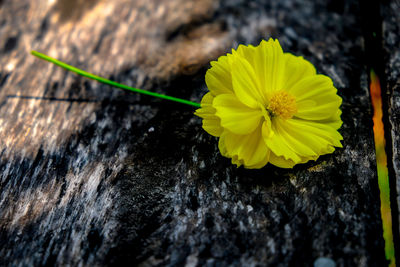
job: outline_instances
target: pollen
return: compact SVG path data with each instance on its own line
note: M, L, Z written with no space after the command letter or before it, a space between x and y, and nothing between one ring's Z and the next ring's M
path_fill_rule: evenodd
M292 118L295 113L297 112L297 108L296 101L295 97L288 93L284 91L279 91L275 93L274 93L270 99L269 98L269 103L267 107L268 112L273 116L278 116L283 119L288 119Z

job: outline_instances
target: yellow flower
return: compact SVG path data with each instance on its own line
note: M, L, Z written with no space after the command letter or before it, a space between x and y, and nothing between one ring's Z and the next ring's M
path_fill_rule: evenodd
M261 168L268 163L284 168L290 168L299 163L304 163L310 160L316 160L320 155L332 153L336 147L342 147L341 143L342 137L337 130L342 124L340 107L342 100L329 77L317 73L313 65L305 59L283 52L278 40L271 39L267 42L263 40L257 47L240 45L237 49L213 62L205 77L209 92L205 94L201 102L201 108L197 110L195 114L203 119L203 128L210 134L219 138L219 149L222 155L232 159L231 163L248 168Z

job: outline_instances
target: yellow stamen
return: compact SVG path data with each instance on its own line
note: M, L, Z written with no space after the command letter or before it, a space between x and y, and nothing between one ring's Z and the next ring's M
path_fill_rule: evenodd
M268 112L273 116L278 116L282 118L283 119L289 119L293 117L293 116L297 111L297 106L295 97L288 93L284 91L279 91L275 93L274 93L270 99L269 98L269 103L267 107Z

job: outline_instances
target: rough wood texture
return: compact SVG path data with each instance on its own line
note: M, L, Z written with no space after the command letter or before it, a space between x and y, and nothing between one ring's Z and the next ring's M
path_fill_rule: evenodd
M55 264L112 265L127 261L134 265L236 266L261 264L278 266L297 265L311 266L318 257L329 257L339 266L381 266L385 263L380 215L367 76L364 64L359 6L357 1L314 1L308 0L260 1L198 1L176 0L101 1L65 0L42 1L2 0L0 4L0 181L0 265L51 265ZM159 101L125 92L78 77L29 55L31 48L43 52L79 67L126 84L199 101L205 92L204 75L208 62L241 43L256 43L271 36L277 37L284 48L313 62L319 71L332 77L343 99L343 148L314 162L286 170L268 166L260 170L237 169L218 153L216 140L205 133L190 107Z
M389 146L393 148L391 158L396 179L396 188L391 189L397 191L397 207L400 207L400 160L399 156L400 150L400 138L399 134L400 130L400 51L399 47L400 39L400 16L399 12L400 8L400 1L392 1L382 9L383 24L384 47L386 56L385 59L385 73L386 87L384 89L389 98L389 118L392 142ZM397 224L400 220L400 213L397 212L398 217Z

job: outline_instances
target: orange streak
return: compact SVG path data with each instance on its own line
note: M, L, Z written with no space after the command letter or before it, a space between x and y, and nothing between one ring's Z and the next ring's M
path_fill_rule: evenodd
M372 104L374 111L373 120L374 126L373 126L375 146L377 167L378 181L380 191L381 209L381 215L383 227L383 235L385 242L385 253L386 259L390 261L389 266L396 266L394 248L392 228L392 220L390 202L390 192L388 171L387 164L387 157L385 149L384 124L382 120L383 116L381 90L379 78L372 69L370 75L371 80L370 89Z

